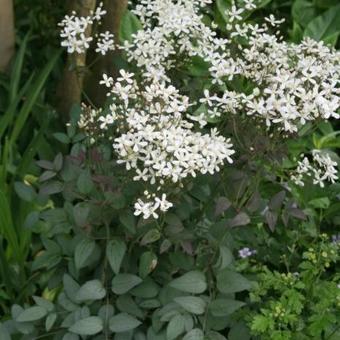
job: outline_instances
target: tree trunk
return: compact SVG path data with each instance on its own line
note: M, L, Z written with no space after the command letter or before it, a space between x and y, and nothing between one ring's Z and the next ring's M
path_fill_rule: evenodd
M12 0L0 0L0 72L3 72L7 70L10 62L13 56L15 49L15 32L14 23L13 4Z
M83 89L84 78L86 70L86 59L87 55L86 53L80 54L75 53L69 56L68 54L66 65L61 80L57 89L58 110L62 115L63 120L66 122L69 118L69 113L72 105L81 103L81 100ZM94 10L96 6L96 0L70 0L69 12L76 11L78 16L88 16L91 10ZM92 33L92 29L90 28L86 31L86 36L90 36Z
M119 56L120 52L117 50L108 53L104 56L99 58L99 59L95 64L87 82L87 89L92 102L98 107L103 105L107 97L105 91L99 86L99 82L102 77L103 73L105 73L115 78L117 75L117 69L116 71L113 60ZM100 31L103 32L108 31L114 34L116 43L119 44L119 35L121 20L128 6L128 0L103 0L104 8L107 12L103 19L102 25L100 27Z

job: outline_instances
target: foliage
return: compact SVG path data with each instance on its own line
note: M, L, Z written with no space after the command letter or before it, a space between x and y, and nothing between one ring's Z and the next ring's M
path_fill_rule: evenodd
M42 105L42 90L48 77L56 62L59 54L55 54L48 64L42 69L32 74L27 80L23 81L22 73L29 36L25 37L14 63L8 87L2 92L4 99L2 103L0 123L0 138L1 142L0 155L0 208L1 212L0 219L0 246L1 268L0 275L2 283L0 287L1 296L0 305L5 306L8 301L23 301L32 294L32 279L27 261L29 257L32 240L32 235L26 226L33 222L28 218L40 209L39 203L33 205L30 201L36 196L32 187L36 180L31 171L34 158L37 154L48 155L49 153L43 152L47 149L46 136L51 116L48 112L48 106ZM17 178L24 178L24 183L16 182ZM44 117L39 123L39 118L43 113ZM8 307L3 307L5 311Z
M47 201L50 194L56 197L55 202L61 202L52 209L44 209L36 218L40 221L33 226L33 231L42 224L48 238L41 239L45 248L37 249L33 267L34 272L43 271L49 283L43 294L44 300L34 298L36 306L23 308L16 305L12 309L12 320L4 323L5 328L11 327L14 333L37 335L46 332L58 338L77 335L116 334L116 338L132 337L154 339L157 332L159 339L174 339L180 336L200 335L202 329L213 338L213 334L231 323L229 316L244 305L236 296L250 289L253 282L235 271L233 254L229 251L230 230L222 228L223 224L218 224L209 232L205 224L213 221L197 220L197 215L205 209L201 206L209 197L210 186L201 179L180 202L178 210L166 216L162 222L137 220L127 206L138 188L138 183L126 181L124 175L109 157L106 148L86 146L86 142L74 144L70 155L66 157L59 155L53 163L45 161L38 163L44 170L39 179L40 187L34 198ZM250 222L241 215L235 220L229 218L224 221L238 226ZM81 140L85 137L70 127L68 138L74 141ZM208 216L216 216L216 203L212 202Z
M156 183L171 196L171 209L136 217L135 205L150 185L117 162L122 160L112 151L112 144L127 131L126 117L131 107L125 106L118 126L109 129L112 104L122 105L123 91L110 96L102 110L73 106L70 122L62 132L53 118L50 102L54 102L53 81L46 83L51 71L58 78L55 65L59 56L55 51L56 25L64 8L53 1L32 1L29 19L24 18L27 3L17 0L18 32L25 32L29 26L34 36L22 40L10 78L1 77L0 140L0 306L1 310L0 339L63 339L165 340L334 339L339 338L339 263L340 187L338 183L324 183L324 188L314 185L311 177L304 178L302 187L292 181L302 154L311 159L314 150L328 155L332 161L339 164L340 139L336 118L325 121L318 118L301 126L284 139L282 130L268 129L260 119L251 119L242 112L220 117L209 117L208 106L199 103L205 90L222 94L228 90L250 96L256 86L242 77L223 79L222 84L212 82L208 62L200 57L176 54L174 67L167 74L180 93L193 101L186 108L193 117L205 116L205 128L197 123L192 130L208 136L212 127L216 127L224 138L232 137L235 153L233 166L224 165L212 175L196 173L176 185L167 180ZM258 8L242 14L241 23L259 24L272 13L287 20L279 29L290 49L290 42L298 43L305 37L322 40L330 46L337 46L340 31L337 18L340 9L337 1L296 1L258 0ZM129 84L132 72L139 91L131 113L139 113L153 106L142 95L150 83L143 82L142 69L133 53L134 35L144 26L132 10L139 1L131 1L131 8L123 17L119 39L129 45L114 63L124 70L118 76ZM205 25L217 24L217 38L229 37L228 25L233 1L217 0L203 9L203 19ZM52 56L46 67L29 76L31 67L41 65ZM106 76L102 82L111 89L114 80ZM248 43L238 37L239 46L234 51ZM85 103L91 104L91 99L84 94ZM135 94L136 85L126 96ZM129 132L138 130L132 123ZM168 106L176 104L176 95ZM109 50L114 42L107 40Z
M255 334L260 334L262 339L336 339L338 335L338 324L340 309L339 298L339 274L331 274L336 270L339 259L339 242L330 242L327 234L322 234L317 241L312 242L313 246L303 251L301 261L297 267L292 266L288 273L273 271L264 266L257 266L252 270L258 273L258 287L251 293L251 301L260 307L258 314L252 314L251 327Z

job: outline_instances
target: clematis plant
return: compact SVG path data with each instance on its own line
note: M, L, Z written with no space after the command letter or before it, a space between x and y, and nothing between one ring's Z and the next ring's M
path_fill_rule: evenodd
M115 81L111 76L104 74L101 83L107 90L108 110L91 110L92 114L81 117L79 127L97 126L97 134L111 140L117 162L133 173L133 180L146 183L145 197L139 198L135 205L135 214L145 218L158 217L158 210L164 212L174 205L166 198L172 187L181 185L184 179L201 174L213 174L225 166L225 162L232 163L235 151L230 135L221 134L218 128L210 123L227 122L235 117L245 120L253 120L255 125L261 126L272 136L285 139L298 132L306 123L338 118L340 58L340 53L320 42L307 38L298 44L284 42L276 27L283 22L270 15L261 25L247 22L243 19L256 8L258 1L250 0L235 3L223 14L229 19L223 33L214 22L208 22L204 12L213 0L141 0L133 10L142 27L119 46L114 46L113 36L109 32L99 35L96 51L103 55L115 48L122 50L135 73L120 70L119 76ZM88 18L66 17L62 22L62 45L67 47L69 53L83 53L90 45L92 37L85 39L83 34L87 26L100 19L106 13L100 7ZM301 186L304 175L310 175L310 169L314 174L314 182L323 186L325 179L334 182L337 178L336 164L328 155L322 156L316 151L312 153L316 164L326 169L324 175L318 170L312 170L306 159L299 163L293 181ZM207 70L203 87L191 95L181 93L176 71L185 69L194 59L205 65ZM233 85L237 82L243 82L247 86L238 91ZM91 135L92 141L97 137Z

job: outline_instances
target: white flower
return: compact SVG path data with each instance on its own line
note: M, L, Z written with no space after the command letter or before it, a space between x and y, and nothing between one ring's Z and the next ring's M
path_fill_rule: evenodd
M104 33L100 33L99 37L97 41L97 47L95 51L100 54L105 55L110 51L114 51L115 49L114 35L107 31Z
M256 9L257 7L254 2L256 0L244 0L245 9L249 10Z
M322 188L325 186L325 180L334 183L338 180L338 176L337 163L331 159L330 155L324 151L316 150L312 150L312 162L310 162L308 158L303 155L302 154L303 160L298 162L298 166L293 174L291 178L295 183L300 186L304 186L304 181L303 183L304 176L312 177L313 184L318 185Z
M103 78L99 83L100 85L104 85L109 88L113 85L114 82L112 77L110 77L106 74L103 74Z
M232 22L235 20L242 20L242 16L241 15L244 11L244 9L242 8L238 8L236 7L234 1L233 3L230 10L226 11L226 15L229 16L229 21Z

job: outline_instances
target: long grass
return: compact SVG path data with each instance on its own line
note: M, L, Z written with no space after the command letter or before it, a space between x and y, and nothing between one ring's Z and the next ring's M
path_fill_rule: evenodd
M49 124L49 116L44 116L31 133L31 139L26 146L18 145L21 136L41 95L47 80L61 53L55 53L42 70L38 72L33 72L27 79L23 79L23 71L29 38L28 34L22 42L13 65L10 80L7 85L7 104L4 111L0 116L0 283L6 286L6 291L12 302L17 301L17 295L24 296L20 290L25 284L28 272L27 259L30 253L31 239L31 231L24 227L24 222L28 214L36 209L33 203L21 200L15 193L14 184L15 180L22 180L29 170L36 155L44 142L44 136Z

